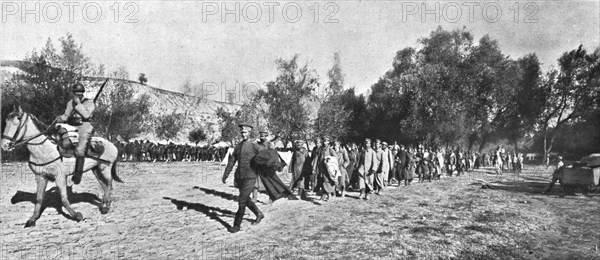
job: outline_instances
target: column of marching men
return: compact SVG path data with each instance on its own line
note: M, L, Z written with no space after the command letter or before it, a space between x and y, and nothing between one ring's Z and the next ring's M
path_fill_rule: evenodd
M320 199L326 201L333 197L345 197L346 191L351 190L360 192L360 198L368 199L371 194L381 195L386 187L394 187L409 186L414 180L420 183L439 180L441 176L458 176L482 167L494 167L496 173L501 174L505 169L519 173L523 167L523 154L507 151L500 146L496 149L485 153L469 151L454 147L443 148L439 147L433 148L427 147L422 144L405 146L396 142L392 144L376 139L366 138L362 144L348 143L343 145L337 140L332 141L330 137L325 136L314 141L314 146L310 152L305 141L296 139L289 170L292 174L292 181L289 187L303 199L310 193L320 195Z
M226 157L228 147L197 146L188 144L175 144L171 142L168 144L155 143L148 140L140 141L136 140L132 142L119 142L115 143L119 151L120 161L148 162L171 162L178 161L183 162L216 161L220 162Z
M368 199L371 194L381 195L386 187L398 187L411 185L414 180L420 183L439 180L441 176L458 176L482 167L493 167L498 175L507 170L520 172L523 167L523 154L507 151L501 147L485 153L464 150L456 147L427 147L422 144L405 146L396 142L390 143L376 139L366 138L362 144L350 143L344 144L325 135L324 137L315 139L311 150L304 140L296 140L291 149L285 150L292 152L291 165L287 168L293 177L289 187L304 199L309 193L320 195L322 200L328 200L333 196L344 197L347 191L359 191L361 198ZM197 146L188 144L183 145L171 143L167 144L154 143L148 140L136 141L130 142L117 142L121 160L137 162L197 162L201 161L222 162L227 155L228 147ZM256 191L253 195L256 199Z

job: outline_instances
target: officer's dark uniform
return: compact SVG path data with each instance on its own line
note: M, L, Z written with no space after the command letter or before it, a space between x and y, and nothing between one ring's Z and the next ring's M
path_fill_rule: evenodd
M246 207L247 207L257 216L256 221L252 224L258 224L264 216L253 201L249 198L252 192L256 183L258 176L250 164L252 159L262 148L261 146L247 139L236 145L232 154L230 157L222 179L224 183L231 172L237 161L238 166L234 174L234 180L235 186L239 189L238 210L236 214L233 227L229 231L234 233L239 231ZM239 124L240 128L244 131L245 130L249 131L253 128L247 124Z
M83 170L85 156L88 142L94 131L94 129L91 123L91 118L95 108L93 100L83 98L80 104L74 104L73 100L70 100L63 115L58 116L56 119L57 122L66 122L70 125L77 127L79 138L79 142L75 150L76 163L75 170L73 177L73 181L75 184L79 184ZM81 95L85 90L82 84L78 83L73 86L73 93Z

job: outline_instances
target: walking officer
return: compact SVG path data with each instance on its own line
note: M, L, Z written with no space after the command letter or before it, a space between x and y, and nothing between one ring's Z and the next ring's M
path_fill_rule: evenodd
M83 96L85 89L81 83L77 83L72 87L73 97L67 104L64 114L57 117L56 122L62 123L66 122L70 125L77 127L79 138L79 142L75 150L76 163L75 167L75 171L72 177L72 181L76 184L79 184L83 173L84 163L88 142L94 131L94 129L90 121L92 117L95 107L93 100L84 98Z
M239 125L241 132L242 141L236 145L233 152L229 158L229 160L224 172L222 180L224 184L237 161L238 166L234 174L234 184L239 189L238 206L238 210L235 217L234 224L229 230L230 232L235 233L239 231L244 214L247 206L256 216L256 220L252 224L258 224L264 217L263 213L258 208L254 202L250 199L250 195L252 192L256 183L258 176L254 169L251 166L251 159L264 148L248 139L253 126L244 123Z

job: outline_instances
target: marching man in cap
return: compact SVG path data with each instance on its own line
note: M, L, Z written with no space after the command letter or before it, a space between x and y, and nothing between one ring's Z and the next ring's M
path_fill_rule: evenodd
M298 189L298 196L302 198L302 199L306 199L307 195L305 190L309 188L309 179L311 172L311 165L310 156L305 143L303 139L297 139L295 142L295 149L292 155L291 165L290 169L292 173L292 180L293 180L290 184L290 190Z
M256 220L252 224L258 224L264 217L263 213L258 208L254 202L249 198L254 188L258 177L254 169L250 166L252 158L263 148L261 146L249 140L250 134L253 127L251 125L243 123L239 125L241 132L242 141L236 145L232 154L230 157L222 178L224 184L237 161L238 165L234 175L234 180L235 186L239 189L238 208L235 218L233 227L228 230L233 233L240 231L241 223L247 206L256 216Z
M259 139L257 143L259 145L263 147L263 149L271 149L273 145L272 144L268 139L268 133L266 129L264 128L259 128ZM258 177L252 193L252 200L255 204L257 201L259 190L264 191L265 189L261 179L259 178ZM270 204L273 201L269 201Z
M73 94L73 98L68 102L64 114L57 117L56 122L61 123L65 122L73 126L77 127L79 138L78 136L79 141L75 151L76 162L75 169L72 180L75 184L79 184L81 180L88 141L93 133L94 129L90 121L95 108L94 101L83 97L85 90L84 86L80 83L76 83L72 88Z
M367 138L366 137L363 148L359 155L359 161L358 159L359 166L358 170L359 176L359 185L360 193L359 198L363 198L363 194L365 200L369 200L369 194L373 191L374 175L375 171L374 167L375 153L371 146L371 139Z
M323 144L318 155L316 164L317 165L313 164L313 172L317 173L317 182L316 186L314 190L317 193L321 192L321 200L325 201L329 200L330 196L335 194L335 181L331 175L328 171L326 159L329 157L337 158L337 153L330 146L330 140L331 140L329 136L323 136L322 139Z

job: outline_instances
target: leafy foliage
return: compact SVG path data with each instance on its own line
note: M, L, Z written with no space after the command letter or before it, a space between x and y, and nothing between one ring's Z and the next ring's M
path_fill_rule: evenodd
M35 65L25 68L25 73L16 73L13 78L3 83L2 90L3 110L9 106L16 103L20 104L24 110L36 115L40 120L49 123L58 115L63 113L67 102L71 99L71 86L81 79L83 75L97 75L103 71L102 67L96 69L90 61L90 58L83 54L81 45L77 45L72 37L69 33L66 38L60 38L61 49L60 52L56 50L51 40L47 40L46 45L42 48L40 52L34 51L25 58L25 61L33 63Z
M558 133L560 129L567 125L576 123L587 116L594 113L599 109L600 97L600 47L590 54L580 45L577 49L564 53L558 60L560 70L551 70L542 81L542 85L546 99L543 107L543 111L538 121L540 130L544 137L544 151L547 159Z
M240 109L234 112L229 112L222 107L217 109L216 113L221 122L221 140L232 143L232 145L239 136L239 130L238 125L241 123L246 123L255 126L260 126L265 121L264 116L264 108L262 107L263 103L257 95L254 95L250 101L244 103ZM251 132L251 138L257 137L256 131Z
M196 145L200 142L207 140L207 135L204 130L203 128L196 128L190 132L188 137L189 141L190 141L196 144Z
M132 138L147 130L150 119L148 115L150 110L149 96L146 94L135 96L135 90L128 84L121 81L112 81L112 91L102 94L98 100L97 108L94 113L93 121L99 133L109 137L120 136L123 140L127 141Z
M539 63L534 55L527 56L518 62L501 53L498 43L486 35L479 40L478 44L474 44L472 34L465 30L443 31L440 26L427 37L419 40L421 49L406 48L397 52L391 68L371 89L371 94L367 99L368 130L379 138L397 140L406 143L424 142L433 145L463 145L473 149L474 144L479 144L480 149L488 142L511 136L516 140L524 136L523 132L532 130L534 122L532 118L539 109L539 101L544 97L536 96L537 102L527 102L520 96L537 91L537 73L539 73ZM511 121L515 114L523 114L522 118Z
M185 117L181 114L176 113L176 111L171 112L173 113L160 115L155 117L154 122L155 127L155 132L157 137L163 139L168 140L172 139L178 135L181 130L183 126L185 121Z
M113 78L97 101L94 115L92 119L98 133L105 135L109 138L119 136L126 140L134 137L145 130L147 126L147 115L149 111L149 97L145 95L134 96L135 92L127 82L113 79L129 79L129 74L126 68L120 67L107 74L104 65L94 65L84 53L81 45L76 43L71 34L59 39L61 48L58 52L49 38L40 52L34 51L25 58L25 61L34 65L20 67L25 72L15 74L13 78L2 85L3 110L7 106L18 103L27 111L35 115L42 121L49 123L58 115L63 113L67 102L71 99L71 86L77 82L81 81L88 86L96 82L85 80L90 76L102 77L107 76Z
M351 114L350 110L343 104L342 99L344 84L344 77L341 66L341 61L339 53L334 53L334 65L328 72L329 83L327 84L326 95L323 100L318 111L318 116L314 125L316 134L320 136L325 135L330 135L335 138L346 139L349 131L349 122Z
M313 92L318 86L318 76L314 70L309 70L307 66L298 67L298 55L289 60L279 59L276 62L279 73L275 81L268 82L265 89L258 90L257 97L265 102L268 107L267 119L270 130L281 138L285 145L297 135L302 135L306 136L310 128L309 111L304 102L311 97Z

